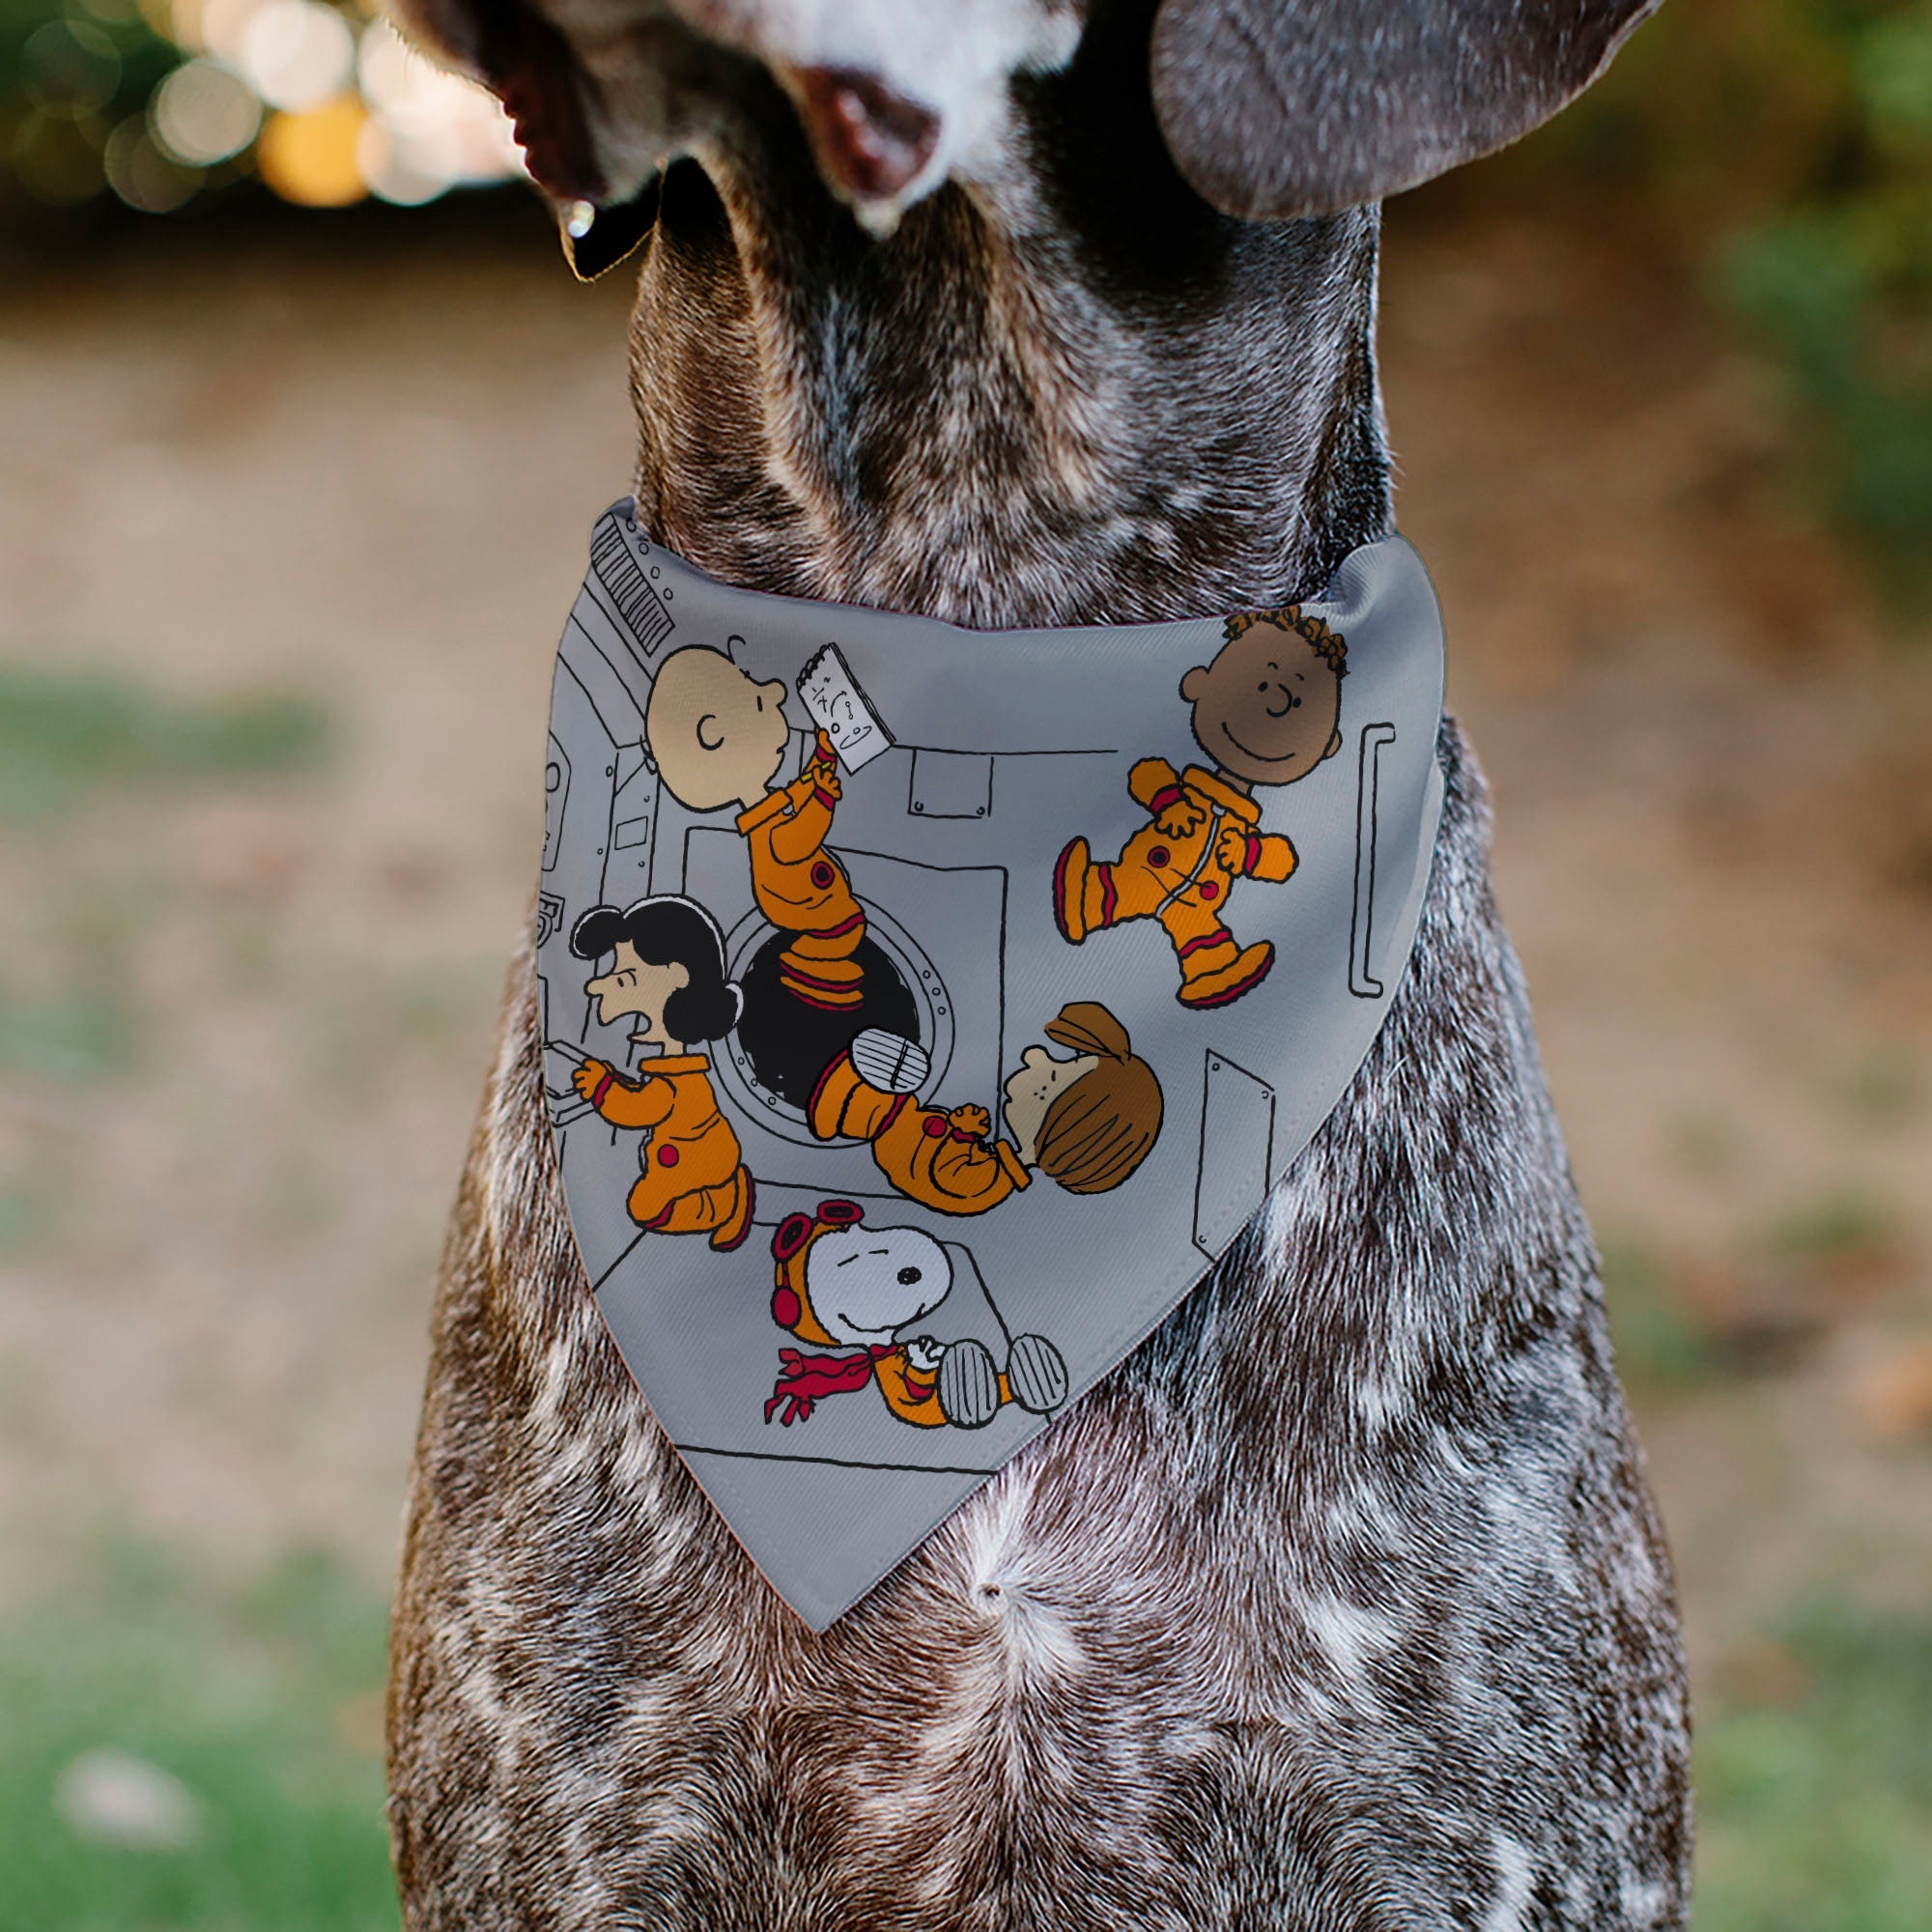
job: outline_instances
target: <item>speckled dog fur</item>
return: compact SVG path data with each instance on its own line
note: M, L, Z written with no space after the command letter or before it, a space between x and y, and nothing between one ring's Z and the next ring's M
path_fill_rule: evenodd
M394 1847L410 1926L900 1932L1662 1928L1683 1923L1689 1845L1686 1695L1669 1569L1607 1345L1596 1264L1487 873L1488 805L1461 733L1445 721L1438 747L1448 795L1416 947L1384 1029L1347 1094L1235 1248L1151 1339L990 1482L876 1592L814 1637L754 1574L644 1408L597 1311L571 1240L541 1096L532 957L521 953L445 1258L395 1624L389 1750ZM861 227L826 185L793 99L816 32L915 99L890 7L553 0L545 12L581 69L602 188L619 199L674 153L643 265L633 341L640 513L655 536L730 582L992 625L1133 622L1310 595L1347 551L1393 526L1372 343L1377 237L1373 209L1253 221L1217 212L1176 173L1184 112L1149 81L1150 6L964 0L950 13L969 47L930 180ZM1259 128L1230 110L1231 141L1261 141L1311 208L1354 192L1356 152L1267 74ZM479 47L481 0L417 0L415 31L504 84ZM1639 7L1548 0L1569 44L1591 17L1610 39ZM1220 0L1239 50L1282 10ZM1508 6L1441 0L1475 45ZM1495 86L1541 56L1498 41ZM1264 182L1240 213L1289 213Z

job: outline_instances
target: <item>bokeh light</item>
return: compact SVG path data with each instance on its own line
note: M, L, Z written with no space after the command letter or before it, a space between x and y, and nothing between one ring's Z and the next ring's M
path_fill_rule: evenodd
M70 206L86 200L100 189L104 179L101 158L107 129L91 110L59 100L33 107L14 129L9 152L15 174L31 195L52 206Z
M66 18L45 22L27 40L21 64L29 87L45 99L62 101L78 110L99 110L112 99L121 77L122 60L112 39L97 25L84 20Z
M300 111L273 113L268 122L257 144L257 165L263 181L282 199L304 207L345 207L365 197L368 189L359 162L359 144L369 115L358 99L345 94L319 106Z
M340 12L312 0L265 0L254 9L242 34L237 62L241 73L269 106L293 112L320 108L339 95L354 74L355 39Z
M516 179L524 169L508 118L485 91L432 65L360 0L338 6L327 0L58 0L64 11L38 25L19 44L12 112L0 72L0 187L7 172L33 202L71 208L106 192L144 213L172 213L203 195L254 180L282 199L310 208L343 207L369 197L415 206L461 186Z
M158 146L149 128L147 117L137 114L123 120L107 137L102 156L105 179L115 193L128 207L147 213L169 213L185 205L197 193L202 180L199 168L185 166Z
M155 138L175 160L203 167L235 156L255 139L262 122L262 102L242 77L216 62L198 57L174 70L156 91L149 113Z

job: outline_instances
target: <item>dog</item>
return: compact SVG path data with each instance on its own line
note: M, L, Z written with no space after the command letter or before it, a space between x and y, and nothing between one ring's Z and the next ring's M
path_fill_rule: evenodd
M1227 1255L1156 1331L822 1636L811 1634L752 1570L642 1404L589 1293L568 1226L544 1112L530 952L520 954L445 1254L395 1612L388 1720L392 1846L410 1927L897 1928L1661 1929L1684 1922L1690 1843L1687 1693L1670 1567L1610 1354L1595 1259L1487 873L1488 803L1468 747L1445 719L1437 747L1447 795L1416 945L1380 1037L1339 1105ZM1144 622L1314 597L1347 552L1394 528L1373 341L1379 198L1515 138L1586 86L1655 0L401 0L407 29L501 96L587 274L645 242L631 342L639 524L712 576L748 587L1003 627Z

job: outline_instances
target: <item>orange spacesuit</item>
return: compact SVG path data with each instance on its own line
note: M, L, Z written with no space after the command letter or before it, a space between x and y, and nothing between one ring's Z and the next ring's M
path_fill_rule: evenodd
M841 791L829 740L820 732L817 751L800 778L772 791L737 817L736 826L748 841L753 894L761 911L774 926L795 935L780 956L780 982L797 998L817 1008L834 1009L858 1006L863 996L863 969L853 956L866 935L865 916L841 867L823 848Z
M724 1252L736 1248L750 1232L755 1189L733 1129L720 1113L710 1083L708 1058L701 1054L680 1054L652 1061L637 1085L625 1080L604 1062L592 1059L583 1064L593 1077L585 1094L601 1118L620 1127L649 1130L639 1176L626 1202L630 1216L647 1231L671 1234L709 1232L711 1246Z
M899 1194L947 1214L969 1215L984 1212L1030 1183L1030 1174L1014 1146L1003 1140L987 1145L992 1123L986 1109L972 1104L942 1112L923 1107L909 1095L887 1093L865 1082L846 1052L826 1066L806 1109L813 1132L821 1139L847 1137L869 1141L877 1165Z
M1260 808L1249 795L1202 767L1191 765L1181 774L1163 758L1148 758L1132 767L1127 784L1132 797L1153 814L1112 864L1094 861L1085 838L1074 838L1061 852L1054 877L1055 915L1064 937L1077 945L1091 933L1141 918L1156 918L1173 943L1182 977L1177 998L1188 1007L1210 1008L1230 1003L1260 983L1273 964L1274 949L1266 940L1242 947L1221 921L1235 881L1245 876L1274 883L1288 878L1296 865L1296 852L1288 838L1259 831Z

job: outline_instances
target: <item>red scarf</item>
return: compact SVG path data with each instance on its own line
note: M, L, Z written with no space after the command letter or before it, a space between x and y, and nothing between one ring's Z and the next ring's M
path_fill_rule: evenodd
M767 1424L782 1404L786 1408L781 1420L784 1427L810 1416L817 1400L830 1394L864 1389L872 1379L875 1363L898 1352L897 1345L872 1345L867 1350L848 1355L805 1355L795 1349L781 1349L781 1375L764 1410Z

